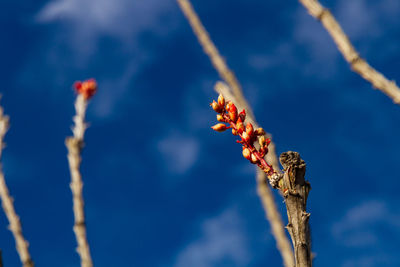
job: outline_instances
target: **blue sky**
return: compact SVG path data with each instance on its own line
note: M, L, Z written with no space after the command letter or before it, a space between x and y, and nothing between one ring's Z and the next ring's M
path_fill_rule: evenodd
M90 126L87 132L82 167L89 243L96 266L174 266L178 267L239 266L281 266L281 260L256 192L254 169L241 155L241 148L228 133L216 134L209 128L215 121L215 114L207 104L216 96L212 87L218 78L174 0L124 1L95 0L11 1L2 0L0 12L1 103L11 120L11 127L6 137L7 147L3 155L4 172L37 266L79 267L72 228L73 220L71 196L64 139L71 134L74 94L71 87L74 81L94 77L99 82L99 91L90 104L87 116ZM222 0L218 1L192 1L216 44L239 79L261 125L273 135L279 153L289 150L298 151L308 164L307 175L312 187L309 199L315 266L400 266L398 244L400 240L399 175L396 169L399 165L400 107L351 71L322 26L311 17L297 1ZM321 1L331 9L363 57L390 79L400 82L400 22L398 18L400 2L396 0ZM0 214L0 244L5 266L20 266L5 216ZM284 213L282 200L277 195L277 202Z

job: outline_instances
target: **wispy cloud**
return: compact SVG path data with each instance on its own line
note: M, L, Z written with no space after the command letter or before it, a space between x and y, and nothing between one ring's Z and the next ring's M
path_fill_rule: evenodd
M161 163L162 161L163 166L169 173L174 174L183 174L186 172L194 165L198 158L199 150L200 146L198 140L192 136L186 135L180 132L171 132L159 140L157 144L157 148L162 158Z
M246 235L243 231L240 217L235 210L227 210L218 216L204 221L201 226L201 234L199 238L192 241L178 254L176 258L175 267L188 267L186 266L197 267L226 266L247 266L250 260L250 253L246 244Z
M356 266L369 267L392 266L398 266L399 262L397 258L392 256L387 253L373 253L371 254L367 254L363 256L359 257L353 257L352 259L348 259L344 261L344 263L340 266L345 267L352 267Z
M146 35L156 42L168 41L171 37L171 33L177 29L178 23L177 9L173 1L152 0L140 1L118 0L113 1L103 0L54 0L46 3L34 18L35 26L53 25L49 28L40 28L51 31L51 34L44 34L39 48L32 52L20 74L20 81L32 84L31 80L41 81L46 78L47 88L60 88L64 89L74 80L82 77L75 77L77 71L81 71L83 75L96 75L100 86L99 95L93 104L94 115L102 119L109 118L116 113L128 92L132 92L132 82L145 67L155 60L157 55L156 46L145 44L142 37ZM72 72L75 78L70 78Z
M382 238L379 234L378 227L383 227L395 230L400 226L400 213L398 209L394 209L385 202L380 200L369 200L349 209L344 216L335 223L332 227L332 236L341 244L348 247L366 247L376 245L382 242Z
M174 2L157 0L138 1L118 0L113 1L103 0L54 0L45 5L38 13L36 19L40 23L51 23L58 22L65 23L71 34L75 36L74 43L78 43L76 47L78 49L90 48L100 35L106 35L125 39L125 41L133 42L139 33L148 30L155 34L164 34L172 29L174 25L172 4Z

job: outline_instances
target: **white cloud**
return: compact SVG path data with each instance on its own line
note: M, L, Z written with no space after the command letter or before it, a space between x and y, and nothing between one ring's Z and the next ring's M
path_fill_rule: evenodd
M130 81L138 71L139 67L133 59L121 75L116 78L112 79L99 80L100 89L96 95L96 99L93 103L93 108L94 114L97 118L104 119L112 116L118 109L118 107L124 99L124 96L130 88ZM136 100L135 96L131 102Z
M172 132L163 137L157 144L157 148L160 153L162 157L162 162L167 171L173 174L183 174L186 172L194 165L198 158L199 150L199 143L197 139L191 136L185 135L179 132Z
M337 9L337 18L342 25L347 35L354 41L363 36L369 36L369 38L376 38L380 31L379 24L377 20L381 14L364 0L354 0L350 1L339 1Z
M174 6L172 1L153 0L140 1L118 0L55 0L49 2L40 10L36 16L36 22L40 24L61 23L63 26L62 34L56 34L54 37L56 43L68 43L74 50L82 61L86 62L84 57L94 53L99 37L106 36L118 39L127 51L137 51L139 47L138 36L144 32L149 32L156 36L165 36L176 28L177 22Z
M373 254L365 255L360 257L356 257L349 259L345 260L345 262L340 266L345 267L352 267L356 266L369 267L390 266L398 266L399 262L397 258L390 255L386 253L371 253Z
M388 204L386 202L379 200L369 200L349 209L343 217L332 226L332 235L338 242L348 247L366 247L376 245L383 239L380 237L376 227L380 225L388 229L398 229L400 222L400 213L398 209L389 208Z
M36 18L38 23L51 23L57 21L68 23L75 33L80 34L105 34L113 36L125 36L134 34L150 28L153 32L161 33L168 28L173 21L171 14L174 2L170 1L154 0L139 1L119 0L54 0L45 5L38 13Z
M366 37L371 40L380 37L388 26L387 22L393 20L397 20L400 9L400 2L396 0L367 1L365 0L354 0L350 1L346 0L340 0L337 5L337 12L336 16L343 27L352 40L356 40L362 37Z
M231 266L247 266L250 260L250 253L246 244L246 234L243 232L240 218L236 211L232 210L228 210L214 218L208 219L203 222L201 228L201 237L191 242L178 254L174 267L185 267L189 266L194 267L202 267L221 266L222 261L228 261Z
M49 2L35 15L35 21L38 25L51 24L56 24L60 28L50 36L48 40L44 40L39 53L46 53L40 55L40 61L53 72L49 75L53 81L48 81L58 84L53 88L61 88L70 78L66 70L82 69L84 73L93 71L91 61L94 57L99 64L103 64L97 74L102 76L98 78L100 88L97 100L93 100L94 114L103 119L111 117L120 105L129 88L129 84L142 69L153 61L157 55L152 46L143 45L140 37L145 33L161 41L171 38L170 33L175 31L178 25L178 11L174 1L152 0L140 1L118 0L54 0ZM33 52L21 74L21 81L29 80L33 77L24 77L38 71L37 66L38 57L37 53ZM114 67L105 65L111 55L120 59L119 65ZM105 50L98 50L105 37L115 47ZM107 53L102 61L100 52ZM114 73L121 68L120 74Z
M336 69L336 63L335 65L336 58L340 55L332 40L320 23L310 16L303 7L299 7L296 13L295 27L294 29L293 38L297 44L304 45L309 53L309 62L304 62L303 65L302 71L309 74L314 75L316 67L320 66L317 70L320 75L322 73L328 76L332 75ZM296 54L296 50L291 54ZM293 49L298 49L298 47L294 47Z

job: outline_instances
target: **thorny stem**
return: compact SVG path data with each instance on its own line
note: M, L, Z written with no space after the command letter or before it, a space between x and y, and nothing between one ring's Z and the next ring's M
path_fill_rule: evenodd
M260 198L262 204L264 208L267 218L271 225L271 232L275 238L277 247L281 254L283 261L285 267L291 267L295 266L292 246L289 240L286 235L281 215L278 210L270 187L268 183L266 174L261 169L257 168L257 192Z
M221 77L230 87L227 91L233 91L233 96L236 100L235 102L247 110L249 114L254 126L256 126L255 117L246 100L242 92L241 85L220 54L217 48L214 44L206 30L202 24L200 19L193 8L189 0L177 0L178 3L182 11L190 24L194 33L203 49L208 56L214 67ZM279 245L280 244L289 244L288 238L283 234L280 233L283 231L273 231L273 234L278 244L279 251L282 256L284 267L293 267L293 253L289 245ZM280 219L280 215L275 205L263 205L264 209L267 214L274 214L277 216L267 216L268 219L273 229L283 228L282 220ZM278 171L278 160L275 149L275 145L272 141L270 144L270 153L268 153L267 158ZM273 196L270 189L263 191L264 187L258 184L258 191L261 192L260 197L263 204L269 201L273 201ZM214 88L226 88L222 86L217 86ZM272 138L268 133L267 137ZM266 200L262 199L264 198L269 198Z
M264 160L264 156L268 153L268 146L269 142L264 139L265 131L261 128L254 129L251 123L247 123L245 128L244 123L246 116L245 109L239 114L235 105L229 101L226 105L224 96L220 95L218 101L214 101L209 105L218 113L217 120L222 122L211 127L214 131L222 132L232 128L232 134L239 135L242 140L236 141L243 145L243 156L251 162L258 165L262 171L267 174L272 186L279 189L285 200L288 217L288 223L287 228L292 240L293 245L295 252L295 267L311 267L312 263L311 254L311 240L309 224L309 218L310 214L306 212L306 204L309 191L311 189L310 184L304 179L305 171L305 163L297 152L290 152L282 153L280 157L281 164L284 168L284 175L279 174ZM259 188L265 187L265 180L259 177L258 182ZM254 143L257 139L261 149L254 148ZM222 123L228 123L228 126ZM263 199L265 202L269 199Z
M87 99L81 94L79 94L76 100L75 107L77 113L74 117L75 124L73 128L73 132L74 136L66 138L66 144L68 151L68 159L71 176L71 181L70 185L73 196L73 209L75 221L73 229L78 243L77 251L81 259L81 267L92 267L93 265L90 253L89 245L87 239L85 218L84 209L84 202L82 192L83 185L82 178L80 171L81 157L81 151L83 147L83 139L85 131L87 127L85 121L85 116L87 105Z
M304 177L306 169L306 164L300 157L299 153L290 151L281 154L280 161L284 168L283 185L282 190L287 210L288 222L287 229L291 237L295 253L295 267L312 267L311 246L311 236L309 222L310 213L306 213L306 205L309 192L311 187L308 181L306 181Z
M19 217L16 213L13 203L13 199L10 195L7 187L2 169L0 163L0 197L2 201L2 206L5 213L10 224L9 229L12 233L14 237L16 244L16 248L19 255L21 261L24 267L33 267L34 265L29 252L28 248L29 244L28 243L23 236L21 223ZM3 115L3 110L0 106L0 158L1 160L2 150L5 146L3 139L9 127L9 117Z

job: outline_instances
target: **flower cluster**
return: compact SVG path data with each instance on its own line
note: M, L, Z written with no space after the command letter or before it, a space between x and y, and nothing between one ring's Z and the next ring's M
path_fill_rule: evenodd
M232 134L241 137L237 142L242 144L242 153L244 158L248 159L251 163L256 164L270 177L276 174L272 166L267 163L264 158L268 151L268 146L271 141L265 137L265 131L261 128L254 129L253 125L250 123L245 123L246 113L244 109L239 113L234 103L230 101L226 103L224 97L220 94L217 101L214 100L210 105L217 113L217 121L222 122L210 127L217 132L222 132L228 129L232 129ZM254 142L258 140L260 147L258 150L254 145Z
M80 81L75 82L73 86L76 92L84 97L85 100L89 100L97 91L97 84L96 80L92 78L93 79L89 79L82 82Z

